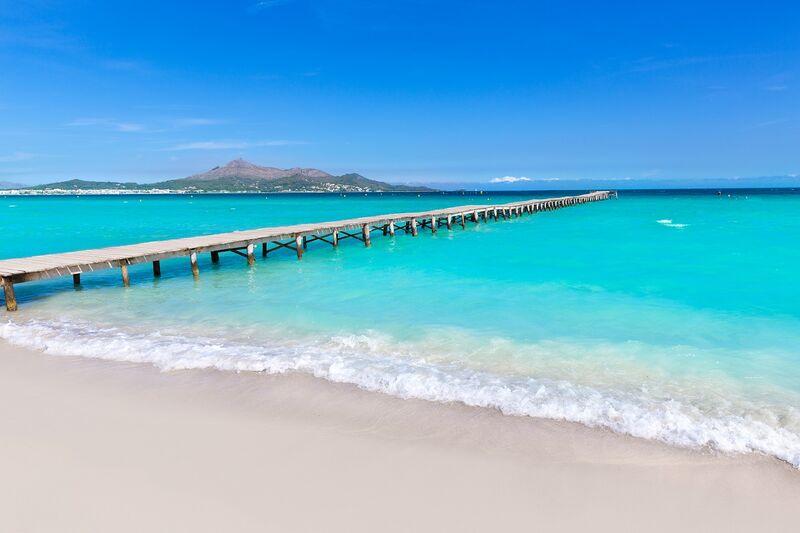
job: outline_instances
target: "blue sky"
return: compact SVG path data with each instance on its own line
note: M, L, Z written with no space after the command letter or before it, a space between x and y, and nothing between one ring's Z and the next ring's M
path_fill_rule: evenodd
M188 175L239 157L271 166L313 166L333 172L354 171L395 182L487 182L508 176L550 180L593 179L659 180L792 175L800 173L800 9L796 2L665 2L660 6L643 2L519 2L331 1L279 0L213 2L0 1L0 181L31 183L73 178L151 181Z

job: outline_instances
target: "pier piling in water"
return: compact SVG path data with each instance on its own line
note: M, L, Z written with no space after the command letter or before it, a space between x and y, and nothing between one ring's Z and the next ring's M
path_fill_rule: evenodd
M255 264L255 259L254 250L255 244L251 243L247 245L247 260L248 266L254 266Z
M362 239L364 243L365 247L367 247L371 246L370 232L371 232L369 224L363 224L362 227Z
M193 277L196 279L199 277L199 268L197 254L196 252L190 252L190 264Z
M17 303L13 283L10 279L2 278L2 284L4 291L5 303L7 311L17 311Z
M397 229L417 237L419 225L430 226L433 234L441 223L451 231L454 221L465 228L468 219L474 222L504 219L607 199L615 195L608 190L569 197L531 200L507 204L459 206L424 212L388 214L327 222L258 229L97 249L0 260L0 274L7 311L14 311L18 308L13 286L17 283L72 275L74 285L80 284L82 273L111 268L120 268L123 285L130 286L128 266L151 261L154 277L161 276L160 261L164 259L189 256L193 277L199 278L198 253L210 253L212 263L218 263L220 252L230 252L246 257L249 266L255 264L254 247L261 243L264 258L271 251L283 248L295 250L299 260L306 249L313 241L323 241L336 247L342 238L355 238L370 247L372 230L394 237Z

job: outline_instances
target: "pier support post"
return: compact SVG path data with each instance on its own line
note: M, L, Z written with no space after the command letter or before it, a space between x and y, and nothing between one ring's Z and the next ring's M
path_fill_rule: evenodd
M410 222L411 226L411 230L412 236L416 237L418 235L418 231L417 220L413 217Z
M10 278L2 278L1 283L4 289L5 303L7 311L12 312L17 310L17 303L14 291L13 284Z
M212 251L211 253L210 251L211 261L214 265L215 264L219 263L219 252L217 251Z
M446 217L446 226L448 230L452 230L452 215L449 215L449 213Z
M334 247L338 247L339 239L339 235L338 230L333 230L332 235L332 246Z
M431 219L431 231L434 235L437 232L438 228L437 229L438 221L438 220L436 216L432 216Z
M301 260L304 252L303 243L303 236L299 235L298 234L295 238L295 246L298 260Z
M199 277L199 268L197 254L195 251L190 254L190 263L192 274L195 279Z
M120 266L123 285L126 287L130 287L130 281L128 269L128 265L126 264L121 264Z
M477 211L473 211L472 214L472 216L473 222L477 224L479 222L478 213Z
M248 266L254 266L255 262L254 249L254 244L250 242L247 246L247 260Z
M391 221L389 224L389 235L392 237L396 236L395 235L395 225L394 221Z
M153 273L154 277L160 277L161 275L161 271L160 262L161 261L157 260L152 262Z
M362 234L364 242L365 247L367 247L371 246L370 233L370 228L369 224L363 224L362 227Z
M462 228L465 228L465 215L464 213L460 213L459 215L460 219L460 224Z
M262 257L267 257L268 251L268 244L269 243L265 242L263 243L262 244Z
M302 238L303 248L305 250L307 250L307 236L304 235Z
M80 278L80 273L74 273L76 274L72 274L73 281L73 285L76 287L80 286L81 281Z

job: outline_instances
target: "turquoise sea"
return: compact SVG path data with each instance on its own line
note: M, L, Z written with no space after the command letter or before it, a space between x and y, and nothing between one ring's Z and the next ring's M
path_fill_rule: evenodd
M19 312L0 315L0 338L53 353L151 363L163 369L216 368L225 371L302 372L394 395L497 408L507 414L569 420L680 446L773 455L800 468L800 193L792 191L714 191L620 192L619 198L497 222L391 238L374 234L371 249L350 238L337 249L313 242L301 262L289 251L275 253L248 268L243 257L223 253L219 266L202 256L200 280L192 279L187 258L162 262L163 277L154 281L148 264L131 269L132 286L123 288L116 270L84 275L82 287L73 291L70 278L17 285ZM419 195L265 195L52 197L0 197L0 258L6 258L248 228L476 203L502 203L549 194L456 194Z

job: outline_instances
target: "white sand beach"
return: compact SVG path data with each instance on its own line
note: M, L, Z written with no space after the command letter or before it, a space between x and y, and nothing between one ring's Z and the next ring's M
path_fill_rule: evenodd
M0 343L0 532L273 531L497 531L506 529L548 531L796 531L800 520L800 472L786 464L764 456L722 456L708 452L682 450L574 424L507 416L493 410L398 399L302 375L277 376L200 371L164 373L148 366L48 355Z

